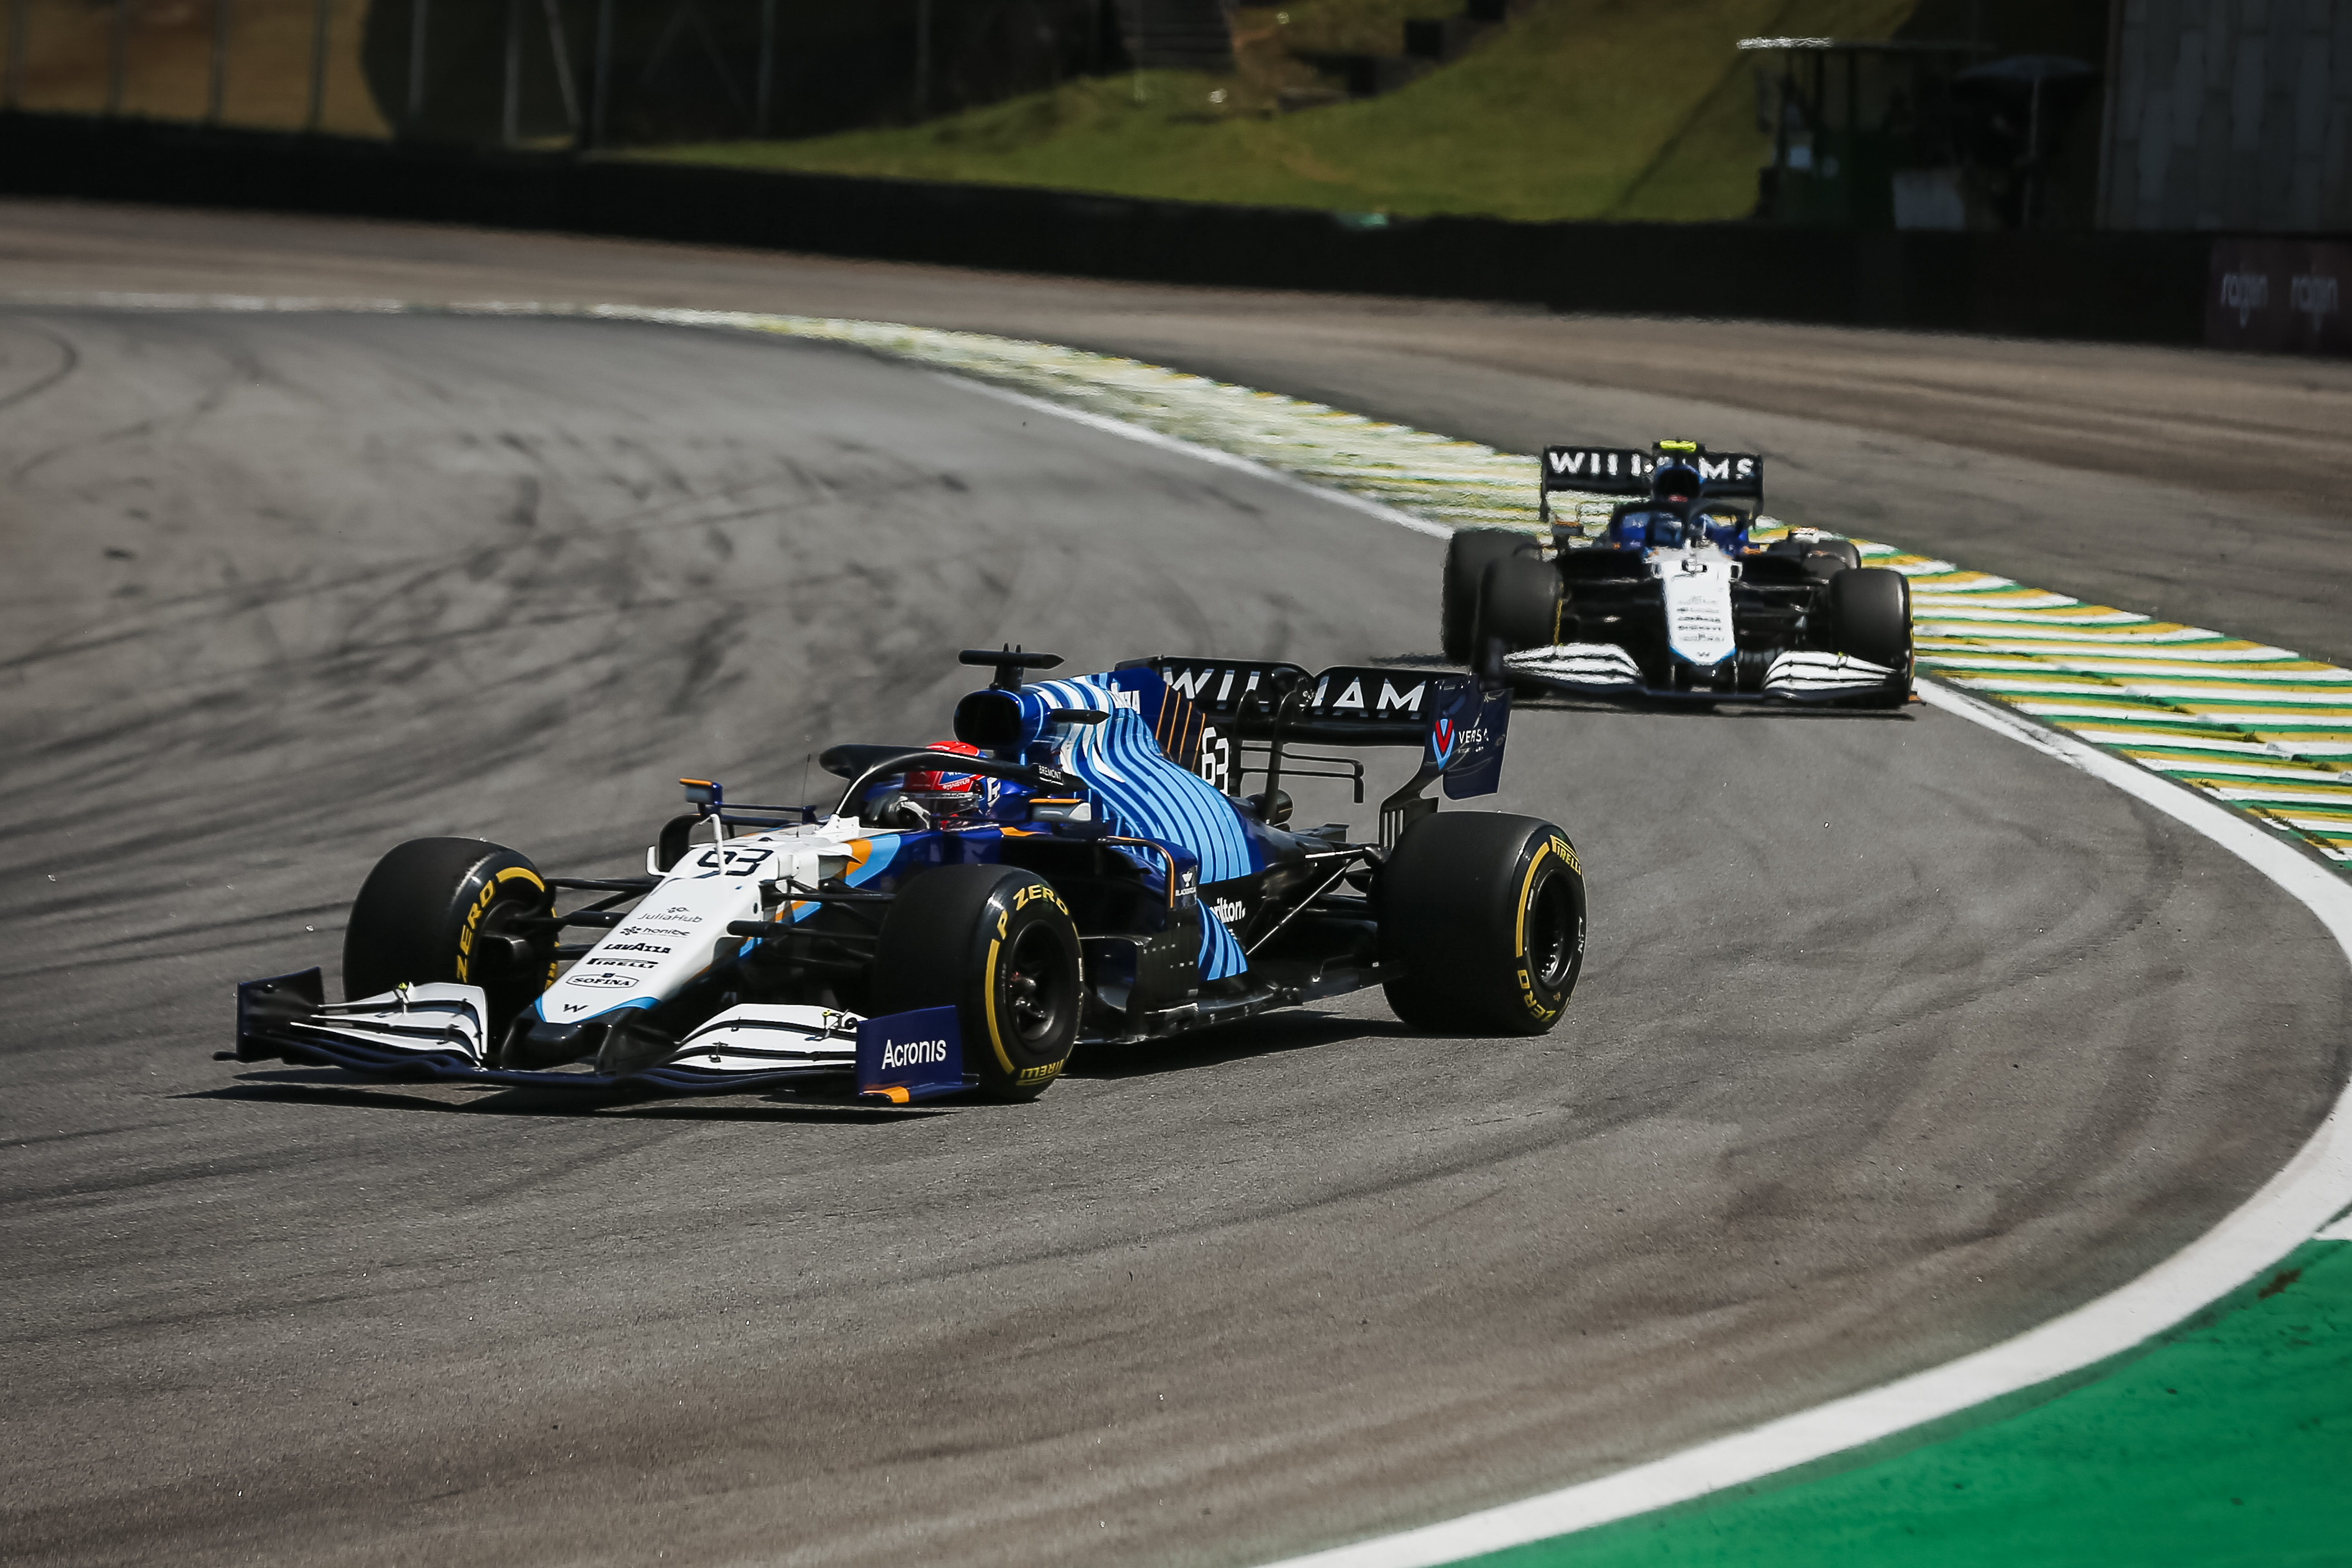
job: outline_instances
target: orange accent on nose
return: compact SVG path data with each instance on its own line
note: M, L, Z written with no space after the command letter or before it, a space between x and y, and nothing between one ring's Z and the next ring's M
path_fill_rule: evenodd
M895 1105L908 1104L910 1100L910 1093L905 1087L890 1086L866 1091L868 1097L880 1096Z

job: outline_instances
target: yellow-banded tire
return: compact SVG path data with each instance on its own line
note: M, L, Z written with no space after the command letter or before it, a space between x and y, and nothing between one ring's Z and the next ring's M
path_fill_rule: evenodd
M903 883L882 924L875 963L875 1011L878 1015L950 1005L958 1008L965 1073L978 1075L982 1093L999 1100L1028 1100L1043 1092L1062 1073L1076 1040L1083 998L1080 942L1070 910L1051 885L1033 873L1003 866L959 865L927 871Z
M509 1022L551 981L555 959L553 932L530 929L524 922L549 913L552 895L529 858L493 842L460 837L435 837L406 841L382 857L362 885L347 921L343 951L344 995L351 1001L381 994L401 984L457 983L481 985L488 1004L488 1039L499 1040Z
M1527 817L1479 813L1438 813L1412 823L1381 869L1376 888L1380 916L1380 951L1386 998L1401 1020L1433 1033L1469 1036L1543 1034L1562 1016L1580 970L1586 934L1586 900L1580 862L1567 836L1550 823Z

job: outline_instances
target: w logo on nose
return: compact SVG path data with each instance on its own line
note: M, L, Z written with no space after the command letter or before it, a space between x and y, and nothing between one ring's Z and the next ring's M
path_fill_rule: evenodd
M1430 742L1435 761L1441 767L1450 763L1455 750L1456 733L1455 726L1451 719L1440 718L1433 727Z

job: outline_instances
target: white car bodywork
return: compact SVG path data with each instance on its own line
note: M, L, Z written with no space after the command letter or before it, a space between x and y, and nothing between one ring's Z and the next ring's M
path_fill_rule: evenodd
M1668 646L1676 656L1705 669L1736 656L1731 585L1740 578L1741 563L1712 541L1675 546L1652 546L1645 553L1650 572L1662 584ZM1559 686L1601 693L1643 690L1646 682L1632 652L1615 643L1570 642L1525 649L1504 656L1507 670ZM1774 655L1761 682L1764 695L1801 700L1884 690L1895 669L1843 654L1787 649Z
M729 837L714 817L711 840L694 844L665 872L649 848L647 870L661 880L532 1004L531 1016L568 1025L657 1005L755 940L727 931L732 922L802 920L820 906L791 896L836 878L853 888L892 862L899 836L868 831L849 816L822 822ZM548 1072L499 1073L491 1062L499 1042L488 1037L488 1001L483 988L464 983L410 985L344 1004L323 1004L274 1027L348 1065L379 1071L398 1067L537 1081ZM679 1039L662 1063L664 1073L704 1079L843 1072L856 1067L859 1014L818 1005L740 1004L725 1006ZM580 1062L551 1072L593 1079L596 1069Z

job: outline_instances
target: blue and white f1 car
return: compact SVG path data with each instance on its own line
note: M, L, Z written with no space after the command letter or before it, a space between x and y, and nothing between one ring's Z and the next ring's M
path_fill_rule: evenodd
M1908 583L1897 572L1864 566L1851 540L1801 529L1759 548L1749 542L1754 515L1733 501L1762 502L1763 459L1753 454L1711 454L1695 441L1659 441L1652 451L1570 446L1547 447L1542 458L1538 514L1554 528L1549 542L1512 530L1464 530L1450 540L1444 583L1444 642L1448 658L1513 683L1577 694L1725 701L1772 700L1867 707L1900 707L1910 695L1913 664ZM1597 539L1575 522L1554 522L1549 501L1560 490L1633 498L1614 504Z
M343 1003L328 1003L320 969L240 985L235 1058L333 1065L363 1073L520 1085L729 1092L771 1085L834 1085L892 1103L973 1090L1004 1100L1034 1097L1061 1074L1076 1045L1142 1041L1379 984L1407 1022L1454 1035L1543 1033L1562 1016L1584 953L1586 898L1576 850L1552 824L1492 813L1437 813L1430 784L1458 799L1497 787L1510 693L1467 676L1348 666L1314 674L1290 664L1163 657L1076 679L1023 683L1055 656L999 650L961 655L996 676L956 708L953 743L835 746L819 760L851 782L833 807L733 805L716 782L687 781L691 811L664 826L640 876L549 878L520 853L475 838L414 839L383 857L360 890L345 932ZM1411 747L1420 765L1382 805L1378 840L1351 840L1345 826L1295 826L1283 781L1307 775L1347 781L1362 801L1361 762L1303 747Z

